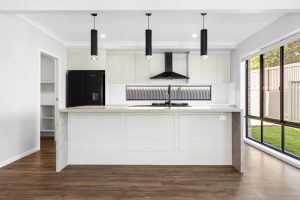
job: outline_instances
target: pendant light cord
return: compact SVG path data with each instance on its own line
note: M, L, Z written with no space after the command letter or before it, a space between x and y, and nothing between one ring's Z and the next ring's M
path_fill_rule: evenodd
M93 20L94 30L95 28L95 19L97 15L97 13L92 13L91 15L93 16Z
M150 25L149 20L150 22L149 18L151 15L151 13L146 13L148 24L148 30L149 28L149 23Z
M94 30L95 28L95 15L94 17Z
M201 13L201 14L203 18L203 30L205 26L205 16L208 14L206 13Z

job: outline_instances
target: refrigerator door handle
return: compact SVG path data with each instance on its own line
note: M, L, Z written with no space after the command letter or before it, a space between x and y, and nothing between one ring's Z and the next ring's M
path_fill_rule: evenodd
M103 94L103 88L101 86L100 91L100 96L102 97L100 101L100 104L103 105L104 104L103 99L104 95Z

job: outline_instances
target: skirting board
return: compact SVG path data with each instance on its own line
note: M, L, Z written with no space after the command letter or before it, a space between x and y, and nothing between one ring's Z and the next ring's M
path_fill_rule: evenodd
M13 157L0 163L0 168L1 168L18 160L27 156L40 150L39 147L37 147L28 151Z
M299 161L281 153L269 148L255 142L248 139L244 139L244 142L270 155L277 158L277 159L282 160L282 161L287 163L295 167L300 169L300 161Z

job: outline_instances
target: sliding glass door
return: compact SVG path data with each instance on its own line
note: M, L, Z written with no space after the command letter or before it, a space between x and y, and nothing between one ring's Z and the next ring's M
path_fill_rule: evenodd
M259 143L282 153L298 159L300 158L300 39L293 42L251 58L246 61L246 137Z

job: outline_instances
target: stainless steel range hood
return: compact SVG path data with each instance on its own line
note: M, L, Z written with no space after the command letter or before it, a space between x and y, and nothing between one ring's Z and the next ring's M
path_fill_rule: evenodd
M173 65L172 52L165 52L165 72L159 74L150 78L151 79L189 79L189 77L179 74L175 72L173 72Z

